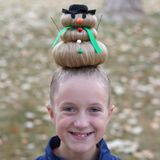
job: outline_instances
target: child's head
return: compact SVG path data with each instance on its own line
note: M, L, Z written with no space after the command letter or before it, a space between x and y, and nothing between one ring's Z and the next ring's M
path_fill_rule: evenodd
M105 46L100 42L96 41L95 36L97 34L94 28L95 24L90 26L90 20L95 19L95 10L88 10L87 6L81 5L73 5L67 10L63 9L63 22L65 22L65 28L61 30L56 41L55 46L53 49L53 55L56 63L62 67L54 73L50 87L50 97L51 107L48 107L49 112L53 121L54 121L56 130L56 134L60 137L61 141L60 149L64 151L64 150L71 151L75 153L82 153L89 151L89 153L95 152L96 148L96 144L100 141L103 136L105 132L106 126L113 110L111 102L111 90L110 83L109 79L105 73L98 65L104 62L107 54L107 50ZM61 37L62 41L56 45L58 37ZM81 24L80 22L78 18L81 18Z
M103 136L105 132L106 126L109 120L113 109L111 105L110 94L110 82L106 75L100 68L94 67L86 67L88 68L70 69L61 69L56 72L53 77L50 88L50 94L51 108L49 108L49 112L54 123L55 123L56 133L62 141L62 146L67 146L71 151L78 152L84 152L90 150L95 149L96 145L100 140Z

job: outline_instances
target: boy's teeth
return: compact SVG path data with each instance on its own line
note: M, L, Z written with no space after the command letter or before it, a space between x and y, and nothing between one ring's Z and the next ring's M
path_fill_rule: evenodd
M86 136L88 134L80 133L73 133L74 135L81 136Z
M71 132L71 134L81 137L85 137L91 134L91 132L89 133L79 133Z
M86 137L88 135L86 134L76 134L76 136L81 137Z

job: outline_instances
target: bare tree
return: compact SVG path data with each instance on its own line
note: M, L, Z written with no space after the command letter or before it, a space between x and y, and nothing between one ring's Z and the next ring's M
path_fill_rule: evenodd
M142 5L142 1L140 0L105 0L103 6L104 6L103 10L104 18L109 19L116 21L133 20L137 19L143 16L144 14Z

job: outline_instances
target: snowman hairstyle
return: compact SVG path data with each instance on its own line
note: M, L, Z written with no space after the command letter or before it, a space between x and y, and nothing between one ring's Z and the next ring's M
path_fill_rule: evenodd
M61 23L63 27L60 31L56 39L53 43L53 49L52 51L55 62L60 68L53 75L50 87L50 97L51 105L55 104L54 103L54 96L58 90L61 82L64 82L71 77L79 75L85 76L87 78L95 79L101 80L102 84L105 86L108 93L108 106L110 106L110 93L111 91L110 86L110 82L108 77L99 65L105 62L107 57L107 49L104 44L96 40L97 36L97 32L95 28L94 28L97 22L97 19L95 15L96 10L88 10L88 6L79 4L74 4L69 7L69 10L65 9L62 9ZM61 37L61 41L59 43L58 41Z

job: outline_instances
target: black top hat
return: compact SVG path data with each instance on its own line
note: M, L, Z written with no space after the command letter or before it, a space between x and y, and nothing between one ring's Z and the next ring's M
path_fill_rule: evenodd
M68 11L67 9L62 9L62 13L69 14L73 15L81 13L82 14L90 14L94 15L96 11L95 9L93 10L88 10L88 7L85 5L78 4L74 4L70 6Z

